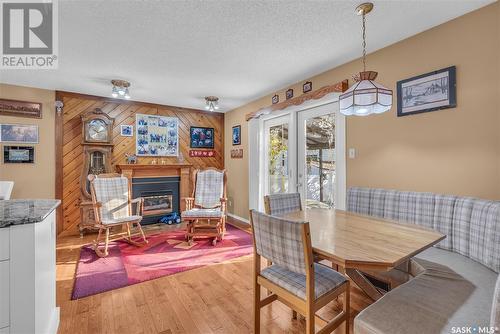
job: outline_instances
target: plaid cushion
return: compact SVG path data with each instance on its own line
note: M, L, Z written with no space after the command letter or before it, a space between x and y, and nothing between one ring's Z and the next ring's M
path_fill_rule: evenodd
M399 209L398 216L397 220L401 222L411 223L415 223L416 209L417 193L405 191L400 191L400 204Z
M207 218L221 218L222 216L222 212L219 208L207 209L193 208L193 209L186 211L182 212L182 217L184 218L195 217L202 218L200 217Z
M128 202L129 198L128 179L122 176L121 177L103 178L96 177L93 181L93 186L95 193L96 200L102 204L99 210L102 222L111 221L129 216L129 207Z
M433 228L446 235L447 237L438 244L437 243L436 247L448 250L452 250L452 228L453 216L454 208L457 197L455 196L439 195L435 195L435 205L433 223Z
M286 269L278 265L272 265L261 271L261 275L272 282L290 292L300 298L306 300L306 275L297 273ZM314 290L316 299L342 285L347 280L344 276L332 269L323 265L315 263L314 265L315 275L315 285Z
M142 216L132 215L133 216L128 216L110 220L103 220L102 222L104 225L109 224L113 224L124 223L134 221L140 221L142 220Z
M368 215L370 208L370 195L371 189L367 188L358 188L354 187L349 189L348 194L348 211L355 212L361 214Z
M472 212L474 201L472 198L465 198L457 198L454 209L452 225L452 231L451 235L452 241L452 250L462 255L469 256L470 232L470 221L472 216Z
M304 246L302 238L302 227L305 222L297 222L285 220L252 210L251 213L253 232L257 253L276 264L288 270L305 275L306 264L305 263Z
M414 220L410 222L432 229L434 227L435 202L435 195L431 193L416 193L415 212Z
M469 257L477 261L500 273L500 203L491 201L481 200L476 200L473 206L470 223Z
M399 211L400 203L399 192L395 190L387 190L385 195L384 208L384 214L383 218L391 220L397 220L399 216Z
M199 171L196 176L195 204L196 205L205 208L212 208L217 207L221 205L221 198L223 197L224 177L224 172L220 172L215 170L205 170L203 171Z
M386 195L386 191L383 189L371 189L370 193L369 208L369 215L371 216L383 218L384 216L384 208Z
M269 208L270 210L269 214L274 215L279 215L301 210L301 201L299 193L283 193L281 194L276 194L268 195Z
M499 328L500 330L500 276L499 274L496 284L493 299L492 309L491 316L491 321L490 326L494 328Z

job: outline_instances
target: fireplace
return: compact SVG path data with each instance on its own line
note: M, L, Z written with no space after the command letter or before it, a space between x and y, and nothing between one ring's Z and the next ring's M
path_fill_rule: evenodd
M140 197L144 198L143 217L141 224L152 224L157 223L159 218L166 214L174 212L179 212L179 204L180 200L179 195L179 191L180 177L143 177L141 178L132 178L132 197L135 198Z

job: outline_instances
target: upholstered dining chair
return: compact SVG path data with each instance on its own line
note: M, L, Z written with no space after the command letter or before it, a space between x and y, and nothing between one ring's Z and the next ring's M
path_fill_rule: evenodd
M14 183L13 181L0 181L0 200L9 200L13 189Z
M215 247L217 241L222 240L225 232L226 212L226 185L227 179L225 170L219 170L215 168L208 168L203 170L195 170L193 174L193 183L194 185L192 197L185 198L186 204L186 209L181 215L182 221L187 223L186 234L186 239L189 245L194 238L205 237L213 237L212 243Z
M314 334L316 321L324 327L317 333L330 333L345 322L345 332L349 333L349 310L350 306L349 293L349 280L341 274L326 266L314 262L310 236L309 223L303 222L290 221L251 210L250 219L252 227L254 246L254 273L253 277L254 293L254 333L260 333L260 309L271 302L278 300L304 316L306 320L306 334ZM343 293L343 311L329 322L316 315L316 312ZM273 265L261 270L261 256L273 260ZM273 293L261 300L261 286Z
M285 214L291 212L303 210L302 209L300 193L280 193L278 194L273 194L265 196L264 197L265 212L270 215L276 215Z
M142 246L148 242L141 227L143 200L142 198L131 199L129 189L128 179L120 174L110 173L111 174L89 175L88 177L90 184L90 190L96 225L98 229L98 236L93 245L96 254L100 257L106 257L108 254L108 247L110 239L110 229L115 226L126 226L126 236L121 235L119 236L129 243L138 246ZM142 237L142 242L135 241L131 231L134 225L136 225L138 234ZM105 233L104 248L100 247L101 238L103 230ZM136 213L132 214L132 204L136 204Z

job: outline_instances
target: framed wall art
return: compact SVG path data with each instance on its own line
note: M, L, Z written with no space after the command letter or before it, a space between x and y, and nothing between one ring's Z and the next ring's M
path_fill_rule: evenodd
M120 135L123 136L128 137L132 137L133 135L133 125L120 125Z
M0 124L0 142L26 143L31 143L35 144L39 142L39 130L37 125L13 124Z
M277 104L279 101L279 95L275 94L272 98L272 104Z
M153 115L137 114L136 117L136 152L137 156L178 156L179 149L178 126L178 118Z
M290 89L286 90L286 98L287 100L293 98L294 94L293 93L293 89Z
M242 159L243 157L243 149L232 149L231 152L231 158L236 159Z
M232 127L232 145L240 145L241 143L241 125L237 125Z
M397 82L397 113L398 117L456 107L456 67L453 66L435 71L403 80Z
M306 93L311 91L312 89L312 82L310 81L308 81L303 84L303 93Z
M209 148L214 149L214 128L202 127L190 126L190 148Z
M42 103L30 102L5 99L0 99L0 116L12 116L34 118L42 118Z
M34 163L34 146L4 146L4 163Z

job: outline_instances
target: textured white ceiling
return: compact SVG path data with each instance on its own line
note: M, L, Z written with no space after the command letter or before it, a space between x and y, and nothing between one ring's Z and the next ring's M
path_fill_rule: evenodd
M50 89L71 91L109 97L111 89L110 79L125 79L131 82L131 95L134 100L202 109L205 95L219 95L222 112L230 110L271 92L359 57L360 53L360 18L354 14L354 7L363 1L236 0L206 1L183 0L171 1L132 1L128 0L76 1L59 0L59 69L50 71L34 70L12 70L0 72L0 82ZM440 1L375 0L375 10L367 18L369 53L493 2L492 0Z

